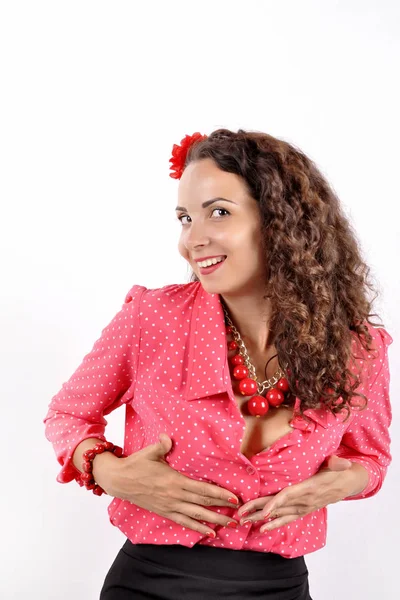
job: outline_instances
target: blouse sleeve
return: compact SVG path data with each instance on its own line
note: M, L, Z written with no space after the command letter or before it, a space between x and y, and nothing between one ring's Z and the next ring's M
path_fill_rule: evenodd
M368 406L364 410L354 411L354 416L342 439L336 455L360 464L366 468L369 474L369 481L366 487L358 494L344 498L344 500L354 500L371 497L377 493L381 488L391 461L390 446L391 441L389 429L392 419L392 413L389 392L390 377L388 355L388 346L394 341L384 328L375 328L373 335L377 349L373 356L368 354L368 365L364 365L367 375L366 391L362 390L368 400Z
M140 336L139 317L140 300L146 287L134 285L126 296L122 308L102 331L101 335L69 380L63 384L61 389L51 400L44 421L46 438L52 443L58 462L62 467L57 476L56 480L61 483L67 483L78 478L80 473L73 464L72 457L76 448L84 439L93 437L105 440L104 433L107 422L104 416L132 399L136 374L139 340Z

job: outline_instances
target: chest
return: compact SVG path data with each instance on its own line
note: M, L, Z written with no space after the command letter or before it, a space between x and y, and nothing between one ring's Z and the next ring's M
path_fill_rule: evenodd
M294 430L290 425L294 412L293 407L284 407L274 408L270 407L266 415L259 417L255 417L249 414L247 408L247 404L248 398L244 398L239 394L234 392L235 399L242 416L245 421L245 429L240 450L249 460L256 454L268 449L279 439Z
M294 411L293 407L282 407L275 408L271 406L266 414L260 417L256 417L250 414L247 408L249 397L244 397L239 391L238 382L232 377L232 389L237 405L246 425L241 445L241 453L250 459L255 455L270 448L275 442L292 431L293 429L290 425ZM259 356L254 352L252 357L258 380L262 381L273 376L280 367L277 357L276 349L272 347L267 353ZM236 353L230 351L227 356L230 358Z
M250 415L246 407L249 398L241 395L231 375L227 358L233 353L225 354L226 339L208 339L205 333L196 329L199 338L188 344L190 331L179 331L178 340L171 336L167 327L164 342L155 339L149 326L141 343L138 357L135 390L132 406L135 414L135 424L144 444L155 443L160 431L168 432L176 442L176 452L187 464L199 462L199 455L207 457L203 461L224 460L234 452L240 451L248 459L269 449L279 440L288 436L288 445L292 445L292 437L288 435L297 428L290 425L294 411L293 407L270 408L267 414L259 418ZM277 359L271 356L275 353L271 348L271 355L257 356L253 351L251 356L259 381L271 378L279 367ZM329 450L335 443L337 435L324 436L324 429L319 429L321 435L314 436L318 451L329 443ZM240 420L236 410L232 412L232 400L240 413Z

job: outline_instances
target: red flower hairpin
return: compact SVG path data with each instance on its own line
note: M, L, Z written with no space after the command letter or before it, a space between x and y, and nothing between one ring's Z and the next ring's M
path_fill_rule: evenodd
M177 179L180 179L182 175L187 154L190 147L193 143L207 138L207 136L202 134L196 131L193 135L186 135L181 141L180 145L174 144L172 151L172 158L168 161L171 163L170 168L174 172L170 173L170 177Z

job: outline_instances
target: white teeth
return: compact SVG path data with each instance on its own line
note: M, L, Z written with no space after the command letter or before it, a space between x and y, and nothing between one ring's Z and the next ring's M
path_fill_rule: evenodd
M224 260L225 257L220 257L218 258L208 259L204 261L200 262L198 262L198 266L202 268L217 264L218 263Z

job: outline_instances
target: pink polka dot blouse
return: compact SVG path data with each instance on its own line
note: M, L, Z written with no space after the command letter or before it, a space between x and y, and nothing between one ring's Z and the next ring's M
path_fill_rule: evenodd
M121 309L107 326L77 369L50 402L44 422L46 438L52 443L61 469L56 477L59 483L68 483L80 475L71 461L76 445L91 436L105 440L106 415L124 404L126 409L124 452L130 454L158 441L159 433L166 431L173 441L173 448L166 458L171 467L188 477L218 485L235 493L244 503L261 496L274 495L286 487L303 481L316 473L326 458L335 454L361 464L369 471L369 483L362 493L344 500L354 500L373 496L381 487L391 460L389 428L390 419L388 347L393 341L387 330L368 325L378 351L358 355L362 372L362 383L359 389L368 397L368 407L363 411L354 410L345 423L326 409L307 409L308 421L295 415L290 423L292 430L263 451L249 459L240 452L245 423L233 394L227 356L227 347L223 312L218 294L208 294L198 281L150 289L135 284L130 290ZM109 521L135 544L146 543L161 545L180 544L190 547L199 544L225 548L277 553L289 559L321 549L326 543L327 509L323 508L270 532L260 533L262 522L230 528L211 524L218 536L212 539L124 500L114 497L108 507ZM236 519L237 508L207 507Z

